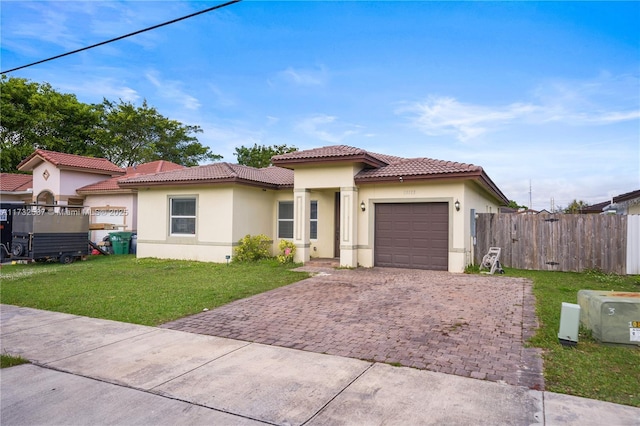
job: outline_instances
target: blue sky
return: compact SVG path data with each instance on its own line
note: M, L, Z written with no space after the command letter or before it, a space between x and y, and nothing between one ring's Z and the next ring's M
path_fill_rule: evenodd
M234 148L240 146L285 144L304 149L340 143L378 152L407 157L426 157L481 165L508 198L529 206L530 184L533 208L565 207L574 199L595 203L640 188L640 16L640 2L292 2L246 1L124 40L11 73L15 76L46 83L87 103L121 99L139 104L145 99L167 117L203 128L198 139L227 161L235 163ZM90 45L223 3L206 1L1 1L1 68L5 70Z

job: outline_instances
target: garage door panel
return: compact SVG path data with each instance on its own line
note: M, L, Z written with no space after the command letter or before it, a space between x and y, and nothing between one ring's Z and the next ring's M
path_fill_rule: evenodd
M442 270L448 270L449 208L447 203L390 203L388 204L376 204L375 212L374 264L380 266Z

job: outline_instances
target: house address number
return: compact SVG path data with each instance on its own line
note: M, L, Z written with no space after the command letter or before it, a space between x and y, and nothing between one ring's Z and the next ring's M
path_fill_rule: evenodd
M404 190L403 193L405 195L415 195L416 191L414 190Z

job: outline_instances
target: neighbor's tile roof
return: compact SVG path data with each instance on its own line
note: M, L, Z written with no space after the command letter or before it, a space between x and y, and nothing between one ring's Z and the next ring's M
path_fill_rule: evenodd
M97 158L37 149L29 156L22 161L18 166L18 170L31 170L41 162L46 161L61 169L78 169L109 174L124 174L125 170L121 168L104 158Z
M293 185L293 171L277 167L271 167L260 169L242 165L221 162L212 164L159 173L137 176L119 181L120 187L134 187L150 185L186 184L199 183L217 183L236 182L271 187L284 187Z
M0 173L0 191L7 192L17 192L26 191L32 188L32 175L23 174L5 173Z
M638 198L640 198L640 190L637 190L622 194L621 194L615 197L613 197L613 202L615 203L632 200Z
M166 171L177 170L186 168L185 166L168 161L162 160L159 160L151 162L145 163L134 166L127 167L126 171L126 175L146 174L157 173Z
M99 182L82 187L76 190L79 193L90 193L101 192L122 191L122 188L118 184L119 181L132 177L147 174L151 174L166 171L185 169L186 167L175 163L163 160L153 161L154 162L145 163L135 166L127 167L125 175L115 177Z

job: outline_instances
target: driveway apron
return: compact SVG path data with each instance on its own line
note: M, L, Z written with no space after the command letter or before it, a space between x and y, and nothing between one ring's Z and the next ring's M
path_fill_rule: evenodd
M537 326L531 280L503 276L453 274L445 272L386 268L343 270L305 268L317 274L311 278L195 315L164 324L165 328L236 339L314 352L331 354L422 369L543 390L542 359L539 349L525 347L524 342L533 335Z

